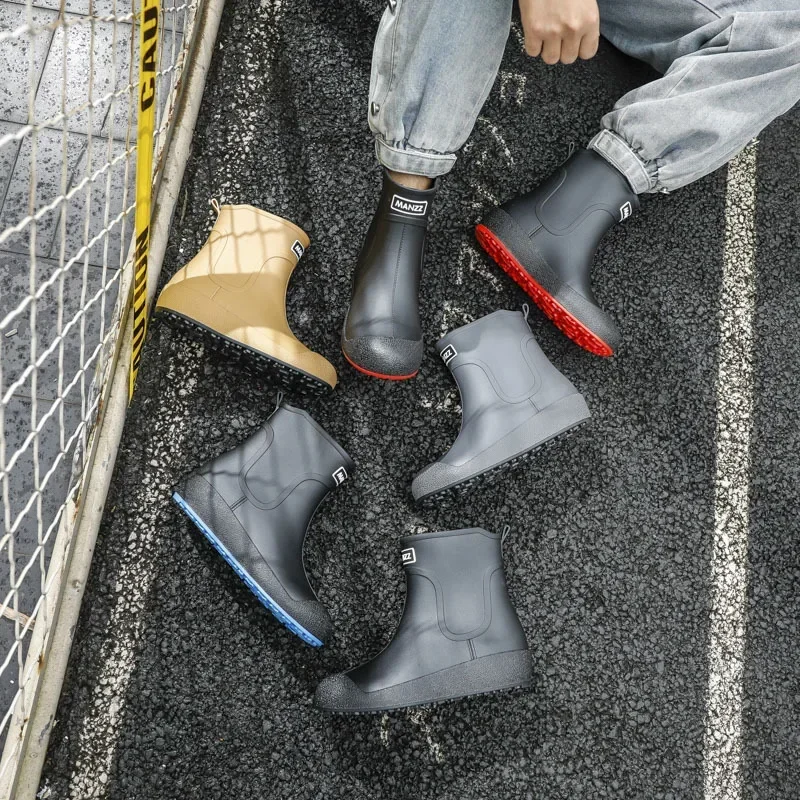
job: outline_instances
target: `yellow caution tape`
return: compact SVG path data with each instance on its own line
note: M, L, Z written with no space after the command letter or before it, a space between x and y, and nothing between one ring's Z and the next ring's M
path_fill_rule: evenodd
M150 237L153 147L155 123L156 70L157 50L159 35L159 10L160 0L141 0L139 55L139 89L138 100L135 235L133 301L133 337L128 396L132 397L136 377L141 360L147 321L147 280Z

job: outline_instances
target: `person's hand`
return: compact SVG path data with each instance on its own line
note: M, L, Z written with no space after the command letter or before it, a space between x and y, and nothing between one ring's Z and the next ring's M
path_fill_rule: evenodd
M597 0L519 0L525 39L525 49L529 56L540 56L544 62L551 65L560 62L567 64L573 63L577 58L588 59L596 54L599 41L599 13Z

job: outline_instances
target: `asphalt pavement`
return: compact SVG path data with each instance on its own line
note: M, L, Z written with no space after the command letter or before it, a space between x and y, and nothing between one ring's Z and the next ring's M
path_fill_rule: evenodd
M552 68L526 58L513 32L500 75L468 145L441 189L432 221L422 295L427 352L419 377L396 385L367 379L346 366L338 346L352 267L380 187L365 111L372 43L380 4L228 0L162 276L162 283L201 246L214 219L208 199L261 206L301 224L313 242L289 286L289 317L297 336L336 364L341 380L333 395L304 404L354 458L358 471L318 511L306 542L307 571L337 626L332 645L315 652L275 622L172 503L169 489L180 476L246 437L275 407L276 390L216 361L158 321L151 325L43 776L53 798L148 800L191 798L484 800L606 798L797 798L800 779L800 523L798 518L800 357L800 113L797 108L765 130L741 170L744 195L733 194L725 168L676 193L645 198L640 213L613 231L601 245L594 276L598 297L622 327L624 341L616 358L603 360L577 349L534 308L530 325L546 354L585 394L594 418L571 439L449 506L417 512L408 490L413 474L448 448L459 428L458 392L433 347L440 334L498 308L519 308L526 298L477 247L472 229L484 210L534 185L596 131L598 119L623 92L651 78L651 72L605 46L592 62ZM310 706L319 679L364 660L387 642L404 602L398 538L410 532L472 526L512 530L504 548L509 584L532 650L536 679L531 693L478 698L429 709L355 718L325 716ZM743 519L740 560L727 532ZM743 392L749 413L737 416L734 401ZM729 452L743 456L727 475Z

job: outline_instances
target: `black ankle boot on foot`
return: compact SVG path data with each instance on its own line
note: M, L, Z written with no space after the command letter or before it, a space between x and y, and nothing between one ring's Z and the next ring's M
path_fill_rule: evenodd
M436 189L416 190L397 184L384 172L383 187L377 210L366 235L354 274L351 301L342 332L342 350L349 363L366 375L391 380L414 378L421 364L423 349L418 297L428 219Z
M340 713L378 712L530 686L531 662L525 635L509 597L503 570L500 536L478 528L410 536L402 539L402 562L406 572L407 592L403 614L392 641L373 659L352 670L322 680L313 699L317 708Z
M613 319L599 307L591 288L590 273L594 254L601 239L613 225L626 219L639 207L639 200L621 172L594 150L579 150L536 189L489 212L475 230L478 241L501 268L511 276L562 331L580 346L597 355L610 356L617 350L621 336Z

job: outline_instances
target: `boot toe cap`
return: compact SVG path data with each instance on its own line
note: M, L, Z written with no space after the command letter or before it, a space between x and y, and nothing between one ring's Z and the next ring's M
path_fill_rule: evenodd
M340 673L323 679L317 687L314 697L314 705L318 708L330 711L348 712L362 708L365 694L346 673Z
M320 602L315 600L310 600L292 603L286 610L290 613L294 620L323 644L329 641L333 632L333 623L328 613Z
M412 481L412 494L415 501L419 502L426 497L443 489L452 483L459 481L457 471L453 466L440 462L434 462L422 470Z
M342 349L349 362L359 370L373 376L394 379L412 378L418 371L422 360L423 346L421 341L388 337L372 336L362 336L349 339L343 334L342 339Z

